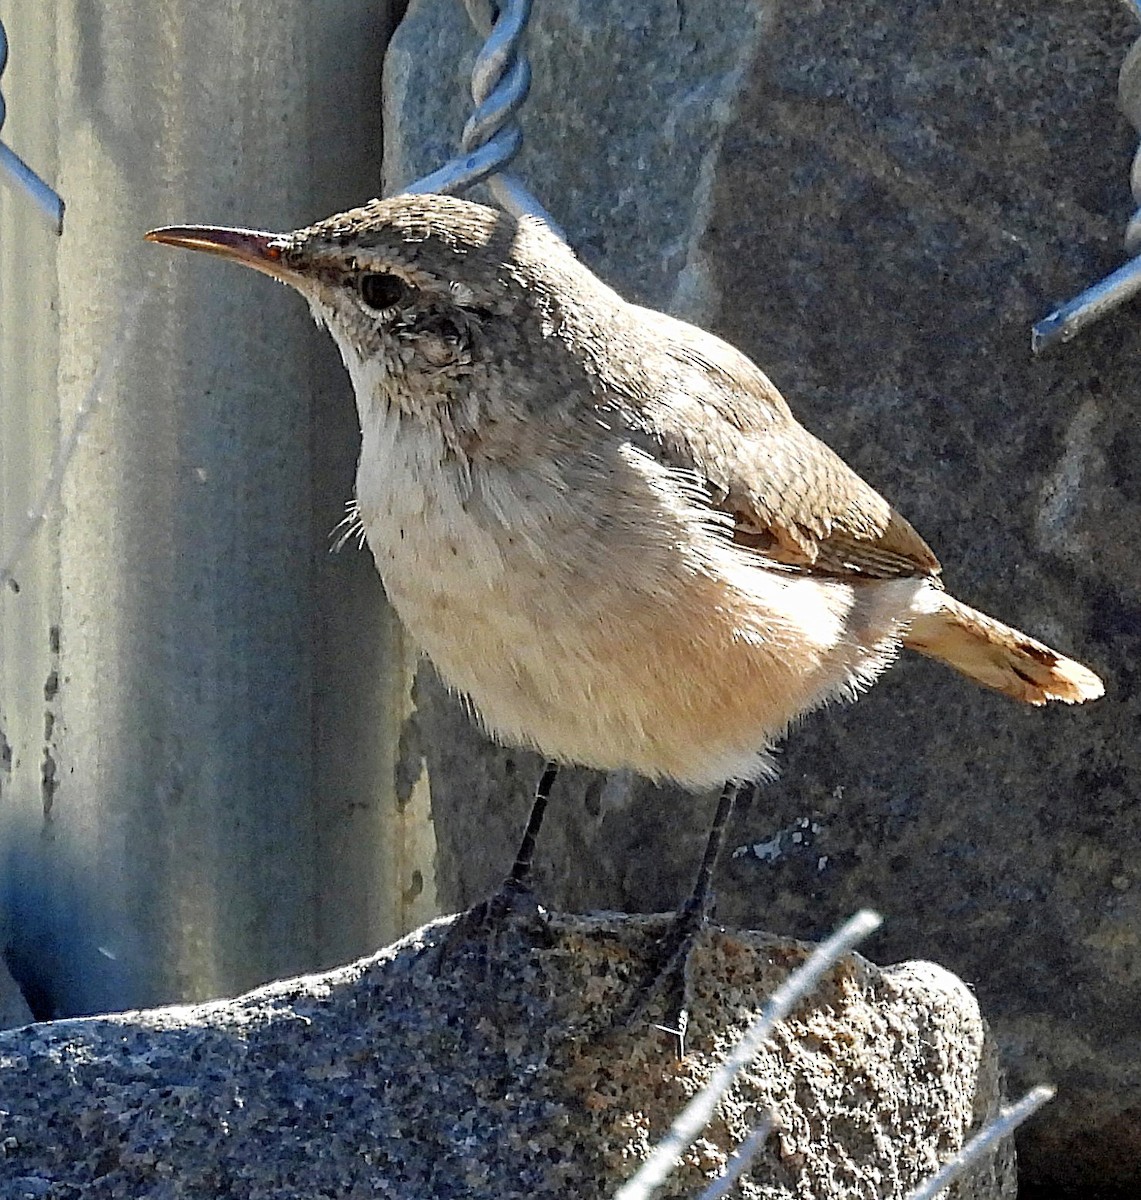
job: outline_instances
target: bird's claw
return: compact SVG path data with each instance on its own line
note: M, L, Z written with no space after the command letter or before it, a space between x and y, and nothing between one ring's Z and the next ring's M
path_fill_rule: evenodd
M437 975L455 961L461 961L474 951L482 972L486 976L489 946L511 927L538 929L546 926L547 911L539 904L529 884L508 877L492 895L457 916L438 945L434 969Z
M637 1025L644 1021L654 997L665 987L666 991L665 1019L653 1026L675 1037L678 1059L685 1057L685 1039L689 1021L689 1010L692 993L691 956L696 945L708 926L711 907L711 896L698 900L692 898L679 910L659 943L656 956L657 960L651 972L636 990L629 1005L619 1016L617 1021L628 1026Z

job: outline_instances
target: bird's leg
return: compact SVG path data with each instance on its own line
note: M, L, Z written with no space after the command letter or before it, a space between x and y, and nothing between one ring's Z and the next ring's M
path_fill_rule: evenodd
M712 882L724 841L729 820L737 801L753 785L728 782L723 787L692 892L681 911L693 910L700 913L703 921L707 918L712 899Z
M652 975L640 986L628 1011L628 1021L636 1021L641 1018L653 993L663 984L671 986L671 1003L674 1020L674 1027L661 1026L677 1038L679 1058L684 1057L684 1043L691 990L689 968L691 952L707 923L713 899L712 882L731 815L738 798L752 792L752 783L739 784L731 781L724 784L692 892L680 908L660 945L657 964Z
M512 914L534 916L540 911L533 899L530 884L534 851L558 768L555 762L548 760L536 787L533 802L523 836L510 871L495 893L463 914L453 923L440 949L440 966L444 963L455 949L474 935L485 941Z
M533 803L523 837L510 872L502 887L520 890L529 890L534 851L538 835L541 828L551 791L558 772L558 764L548 760L536 787Z

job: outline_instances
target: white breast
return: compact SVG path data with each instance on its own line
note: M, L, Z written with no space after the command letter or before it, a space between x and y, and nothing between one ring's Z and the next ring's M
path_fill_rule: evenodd
M484 591L502 582L505 566L501 545L494 532L473 518L469 510L471 490L469 473L448 456L439 431L389 408L364 429L357 478L357 497L366 534L391 601L402 610L402 601L430 603Z

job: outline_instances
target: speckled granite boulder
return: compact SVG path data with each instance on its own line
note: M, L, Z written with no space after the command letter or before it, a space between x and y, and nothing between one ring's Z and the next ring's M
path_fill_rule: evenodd
M1086 660L1107 679L1107 698L1082 710L1027 711L924 661L904 660L853 708L833 708L798 725L780 755L782 774L734 824L734 856L718 880L721 920L813 938L865 903L889 917L869 951L883 962L932 954L977 989L1017 1091L1050 1077L1060 1096L1020 1137L1021 1174L1051 1195L1136 1197L1141 1147L1141 681L1140 430L1136 416L1141 310L1135 301L1050 358L1030 357L1030 324L1122 262L1135 132L1117 108L1117 71L1138 30L1127 3L990 0L921 5L890 0L727 0L714 4L633 0L549 0L535 7L529 41L536 82L522 119L527 141L516 167L592 266L629 297L694 318L748 352L771 374L800 418L900 507L941 557L954 593ZM688 890L714 802L629 779L568 772L558 781L540 851L541 895L564 909L662 910ZM425 669L404 741L411 779L427 761L439 850L437 881L444 904L458 907L479 898L503 875L540 766L533 757L492 748ZM457 0L413 0L389 55L386 160L391 186L440 164L463 127L473 40Z
M0 1198L49 1197L53 1200L290 1200L396 1198L599 1196L612 1194L808 947L762 934L713 932L696 954L694 1013L686 1058L678 1062L670 1040L650 1026L613 1028L611 1018L645 970L660 918L553 918L543 927L516 920L493 942L466 946L437 971L427 946L438 941L446 924L430 926L374 957L335 971L267 986L237 1000L38 1025L0 1035ZM995 1056L970 990L936 966L917 962L883 970L854 956L838 964L755 1060L662 1194L692 1197L770 1105L781 1122L740 1193L769 1200L897 1200L959 1145L969 1129L994 1112L1000 1096ZM1009 1145L958 1185L957 1200L1011 1200L1014 1194L1013 1152Z

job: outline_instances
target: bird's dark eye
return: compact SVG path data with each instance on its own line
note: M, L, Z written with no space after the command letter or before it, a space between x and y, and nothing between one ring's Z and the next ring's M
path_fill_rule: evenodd
M395 307L408 294L409 288L405 282L395 275L384 273L366 273L358 277L358 288L362 299L369 308L380 311Z

